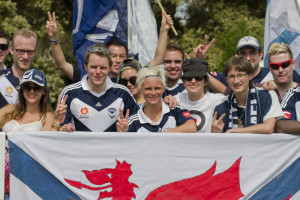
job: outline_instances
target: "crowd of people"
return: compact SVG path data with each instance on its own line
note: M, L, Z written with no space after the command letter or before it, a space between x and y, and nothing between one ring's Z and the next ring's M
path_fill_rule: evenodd
M0 30L0 127L3 132L22 131L53 131L136 132L155 132L244 133L253 133L270 134L275 132L300 134L300 76L295 70L295 61L288 45L281 43L275 43L271 45L268 51L269 64L263 68L259 66L263 54L258 40L250 36L243 37L237 44L236 54L225 63L223 72L209 72L208 63L204 58L213 45L214 39L208 44L206 35L203 43L193 48L193 58L190 58L178 44L168 43L168 32L173 24L171 17L163 14L158 43L153 61L144 67L136 60L128 57L128 50L125 43L117 39L112 40L107 44L94 44L87 49L84 62L84 68L88 74L81 76L82 70L74 64L67 62L61 47L54 13L48 12L48 19L46 27L55 64L73 83L66 86L58 97L57 106L54 112L49 103L49 92L46 78L43 72L37 69L31 69L31 64L37 52L37 37L35 33L26 29L19 30L14 33L11 46L7 35ZM5 199L9 198L9 182L8 178L9 170L8 147L6 147L6 170ZM5 66L4 62L9 53L13 56L13 63L11 67Z

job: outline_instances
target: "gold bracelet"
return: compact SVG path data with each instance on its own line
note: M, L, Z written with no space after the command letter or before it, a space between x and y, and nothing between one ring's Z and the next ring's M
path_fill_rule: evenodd
M52 129L59 130L60 126L60 124L58 123L53 123L52 125Z

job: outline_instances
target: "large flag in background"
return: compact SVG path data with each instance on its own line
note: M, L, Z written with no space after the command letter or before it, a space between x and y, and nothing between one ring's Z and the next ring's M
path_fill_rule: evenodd
M105 44L113 38L117 38L128 44L132 44L129 48L131 54L139 59L143 65L148 63L153 59L157 42L157 32L156 23L149 0L130 0L128 5L126 0L74 0L73 19L73 50L77 60L78 67L80 67L82 72L81 77L86 73L84 66L84 59L87 48L96 43ZM129 21L128 18L128 13L129 15Z
M300 11L299 7L300 7L299 0L267 0L267 8L265 20L264 46L264 66L267 67L268 65L268 59L267 52L271 44L276 42L279 43L283 42L289 45L292 51L294 59L296 60L296 71L300 72L299 64L300 58L300 25L299 27L300 19Z
M80 132L69 133L49 132L38 132L36 133L9 133L10 162L11 199L71 199L94 199L145 200L179 200L183 199L196 200L204 199L225 200L250 199L273 200L300 199L300 136L279 134L269 135L233 134L166 134L152 133L148 134L126 133L102 133Z

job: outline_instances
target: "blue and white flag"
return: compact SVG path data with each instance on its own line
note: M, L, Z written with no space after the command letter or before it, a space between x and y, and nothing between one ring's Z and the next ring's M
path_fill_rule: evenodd
M129 4L127 4L127 0L74 0L73 21L73 50L77 60L77 64L81 69L81 77L86 74L84 67L84 60L86 51L88 47L96 43L105 44L113 38L117 38L121 40L126 44L131 44L129 50L132 55L140 59L142 64L146 64L153 59L157 42L157 33L156 22L150 5L149 0L131 0ZM130 32L128 36L128 28L130 28ZM128 13L130 17L128 22Z
M264 66L268 66L268 57L267 52L271 44L276 42L281 43L282 42L290 46L293 56L296 61L296 71L300 72L299 64L300 58L300 25L299 27L300 21L300 8L299 10L300 5L298 0L267 0L267 7L265 21L264 47Z
M128 200L134 199L141 200L176 200L187 199L191 200L212 199L228 200L247 199L255 200L262 199L283 200L290 199L295 200L300 198L300 136L281 134L268 135L246 134L170 134L150 133L146 134L128 133L106 133L76 132L72 133L52 132L37 132L35 133L15 133L9 134L9 142L11 167L10 171L11 199L75 199L106 199L111 200L115 199Z

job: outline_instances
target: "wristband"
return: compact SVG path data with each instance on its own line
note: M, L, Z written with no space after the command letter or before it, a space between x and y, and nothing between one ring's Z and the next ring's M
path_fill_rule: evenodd
M60 41L59 38L59 36L57 40L50 40L51 43L56 43Z

